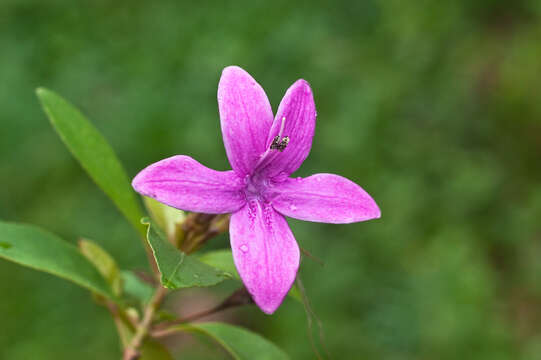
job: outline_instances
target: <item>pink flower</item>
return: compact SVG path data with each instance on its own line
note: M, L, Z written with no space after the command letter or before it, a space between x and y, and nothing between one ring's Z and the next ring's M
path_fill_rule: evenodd
M234 65L223 70L218 89L218 104L226 153L233 171L217 171L207 168L188 156L181 155L168 158L148 166L135 177L132 184L136 191L178 209L211 214L232 213L230 224L230 241L235 264L242 280L257 305L266 313L271 314L278 308L294 282L298 270L300 257L299 248L284 216L309 221L332 223L351 223L380 217L380 210L372 198L360 187L348 179L332 174L316 174L306 178L294 178L288 177L298 169L310 151L315 128L316 112L312 92L308 83L302 79L295 82L287 91L280 104L275 118L264 90L247 72Z

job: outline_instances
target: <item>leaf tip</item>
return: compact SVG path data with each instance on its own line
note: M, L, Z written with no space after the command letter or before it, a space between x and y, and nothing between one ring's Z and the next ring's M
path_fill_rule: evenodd
M48 92L48 89L47 89L43 87L37 87L35 90L36 96L37 94L38 98L40 98Z

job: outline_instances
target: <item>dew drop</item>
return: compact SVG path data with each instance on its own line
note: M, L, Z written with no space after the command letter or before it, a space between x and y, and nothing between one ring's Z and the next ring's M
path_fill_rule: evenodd
M290 210L293 211L297 210L297 207L294 205L290 205Z
M302 177L298 177L297 176L296 181L300 182L302 179Z
M242 245L238 248L244 253L248 252L248 246L245 244Z

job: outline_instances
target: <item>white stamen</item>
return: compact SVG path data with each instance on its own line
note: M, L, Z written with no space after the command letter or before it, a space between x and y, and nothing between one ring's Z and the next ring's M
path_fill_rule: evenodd
M281 139L282 136L285 124L286 117L282 117L282 120L280 130L278 135Z

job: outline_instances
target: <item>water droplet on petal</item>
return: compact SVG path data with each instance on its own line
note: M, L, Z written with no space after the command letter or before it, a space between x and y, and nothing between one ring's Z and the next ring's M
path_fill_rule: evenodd
M298 182L302 180L302 177L297 177L296 179Z
M243 252L245 253L248 252L248 246L245 244L242 245L238 248Z
M297 210L297 207L294 205L290 205L290 210L293 211Z

